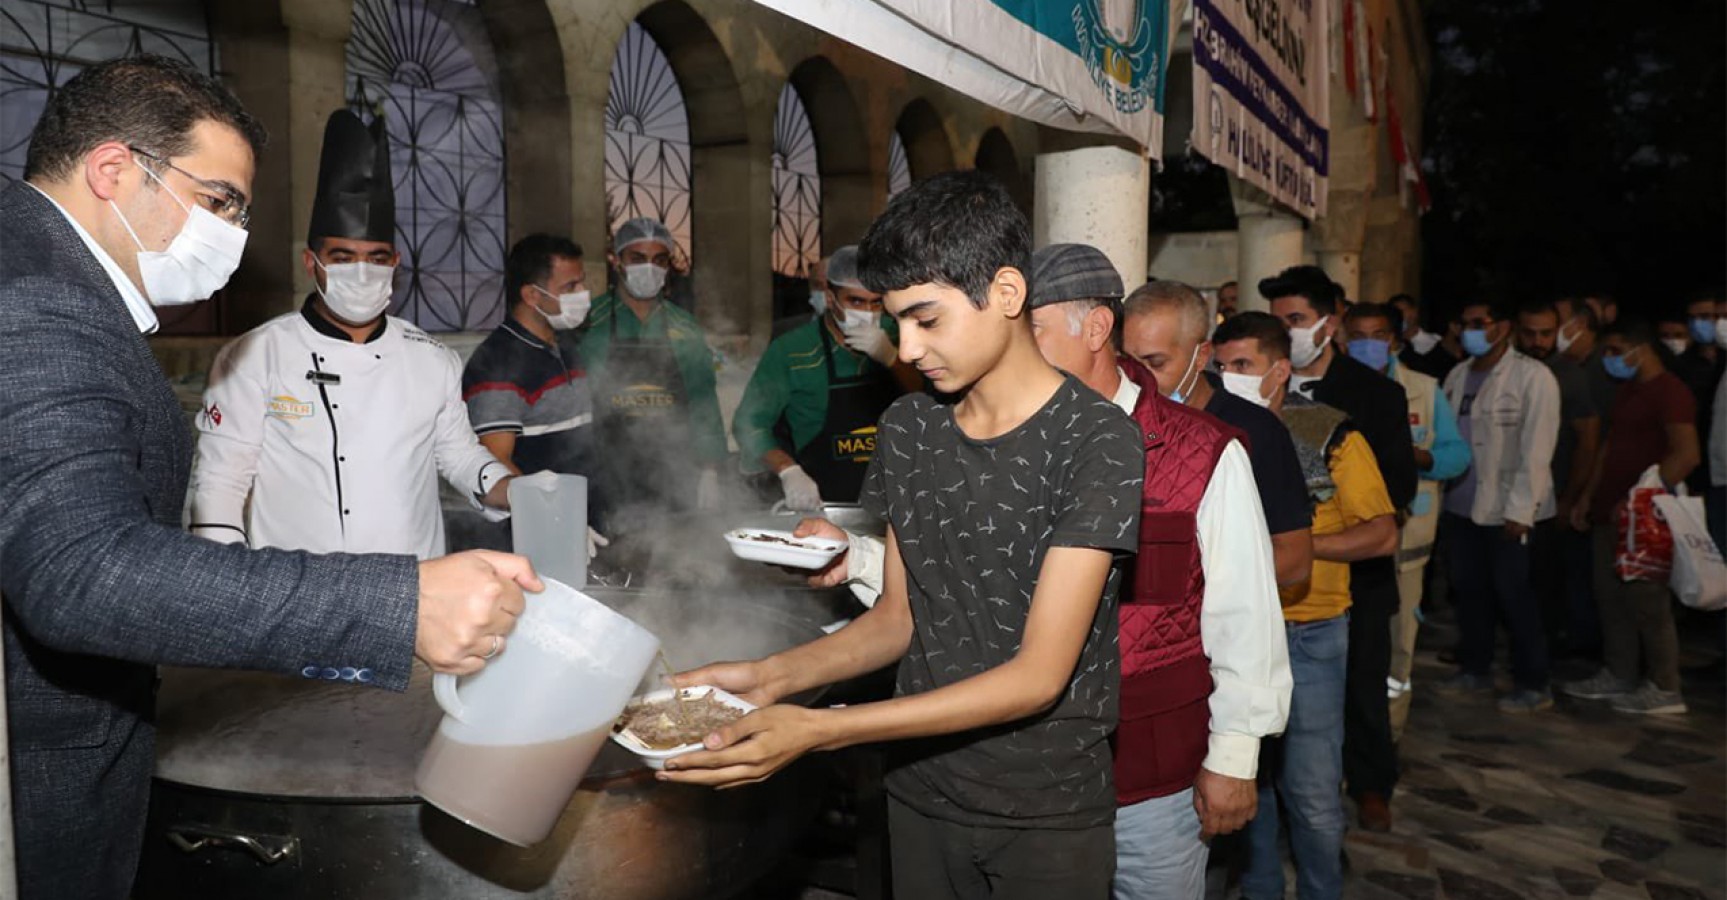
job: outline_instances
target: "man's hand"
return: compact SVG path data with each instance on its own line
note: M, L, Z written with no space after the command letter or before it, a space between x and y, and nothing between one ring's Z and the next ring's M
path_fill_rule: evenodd
M1511 541L1522 541L1526 539L1531 530L1529 525L1508 520L1503 523L1503 530L1506 540Z
M759 709L707 736L704 742L706 749L667 760L665 771L656 776L661 780L703 785L724 789L762 781L821 744L824 738L820 728L822 713L791 705L774 705Z
M1233 833L1244 827L1257 812L1257 783L1251 779L1241 779L1222 775L1200 768L1194 784L1194 806L1201 822L1202 838Z
M890 366L897 355L897 348L880 323L879 317L872 317L867 321L846 321L841 325L845 345L854 351L862 353L884 366Z
M833 588L845 583L850 578L849 567L850 549L840 554L825 567L807 576L807 583L813 588ZM801 520L794 530L793 535L798 538L813 537L825 538L840 541L849 541L849 535L842 529L825 519L812 517ZM808 570L799 570L800 575Z
M1416 446L1414 449L1414 458L1419 470L1423 471L1430 470L1433 466L1434 459L1430 451Z
M1580 499L1572 506L1568 520L1571 528L1576 531L1585 532L1590 531L1590 517L1589 502Z
M670 679L674 687L682 688L706 685L718 687L758 707L770 706L780 699L779 694L770 683L759 661L735 661L714 663L697 669L674 674Z
M609 546L610 540L590 526L587 530L587 546L588 556L590 560L596 557L600 548Z
M824 505L817 482L799 466L794 464L780 471L777 475L781 482L785 501L789 509L800 512L819 511Z
M508 488L515 475L505 477L494 483L481 500L483 505L496 509L510 509Z
M545 587L525 557L491 551L474 550L420 563L415 653L435 671L461 675L477 672L502 648L504 636L512 631L525 605L522 590L539 591Z

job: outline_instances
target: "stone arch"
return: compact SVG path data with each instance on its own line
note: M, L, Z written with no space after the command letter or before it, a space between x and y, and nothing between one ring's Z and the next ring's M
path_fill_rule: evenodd
M509 245L535 231L571 235L576 225L568 199L573 181L571 158L567 148L575 139L566 80L546 75L565 71L564 53L546 0L488 0L477 5L497 56L499 88L503 102L504 144L507 149L505 170Z
M1005 133L998 127L990 127L980 138L973 162L974 168L989 173L1002 181L1020 209L1030 215L1030 198L1017 153Z
M868 135L859 106L843 75L831 61L820 55L809 57L794 67L787 79L802 100L814 134L821 177L822 251L824 255L859 239L870 223L876 175L871 163Z
M956 168L954 152L941 116L927 99L919 97L909 102L902 111L895 125L906 151L908 164L914 181Z

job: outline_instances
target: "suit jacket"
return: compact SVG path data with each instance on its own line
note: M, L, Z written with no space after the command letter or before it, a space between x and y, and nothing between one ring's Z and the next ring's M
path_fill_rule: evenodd
M417 570L413 557L320 556L222 545L189 535L179 528L193 445L185 416L113 282L64 216L34 188L20 181L0 192L0 502L0 600L4 607L5 669L20 885L24 898L125 898L136 868L153 763L152 707L156 664L260 669L305 677L344 677L401 690L409 678L416 622Z

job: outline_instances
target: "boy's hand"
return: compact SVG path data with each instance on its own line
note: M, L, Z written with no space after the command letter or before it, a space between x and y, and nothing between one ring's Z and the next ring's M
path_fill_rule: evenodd
M758 661L720 662L692 670L675 674L670 680L675 687L681 688L706 685L718 687L758 707L766 707L778 702L779 696L770 687Z
M840 554L825 567L808 576L808 584L814 588L832 588L843 584L849 577L850 549ZM817 537L849 542L849 535L842 529L825 519L812 517L801 520L793 531L796 538ZM805 574L808 570L798 570L797 574Z
M796 706L776 705L759 709L707 736L704 742L706 749L667 760L665 770L656 775L659 780L710 786L723 789L763 781L822 743L820 713Z
M1241 829L1253 818L1257 810L1257 783L1251 779L1240 779L1214 773L1202 767L1196 777L1194 787L1194 807L1200 819L1203 838L1232 833Z

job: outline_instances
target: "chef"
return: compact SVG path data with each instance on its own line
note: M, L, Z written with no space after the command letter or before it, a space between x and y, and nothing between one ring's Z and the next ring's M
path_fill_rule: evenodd
M656 219L635 218L617 228L608 260L621 277L615 290L594 300L581 350L594 386L598 446L605 464L604 483L611 507L623 516L626 506L671 511L716 508L719 499L718 468L729 453L716 392L715 357L695 316L665 300L666 282L675 243L668 229Z
M214 363L196 422L199 438L191 491L191 529L215 541L313 551L409 553L426 560L446 552L437 478L440 473L467 498L499 519L512 469L485 450L471 429L460 389L462 363L455 353L403 319L387 316L396 264L394 201L389 154L381 118L369 128L351 111L341 110L328 119L303 265L316 286L299 311L270 320L222 349Z
M765 469L778 475L788 507L801 511L818 510L827 502L855 503L875 447L876 421L902 392L921 387L914 367L898 362L894 323L884 318L881 295L871 292L858 279L856 246L846 246L826 260L822 311L810 322L773 340L752 376L732 425L746 473Z

